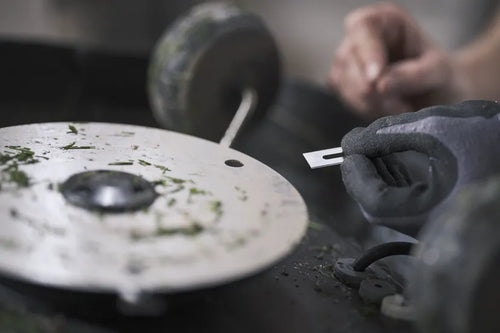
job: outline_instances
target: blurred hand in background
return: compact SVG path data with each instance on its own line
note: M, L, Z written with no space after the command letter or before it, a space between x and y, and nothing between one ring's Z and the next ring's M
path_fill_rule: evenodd
M357 9L345 18L345 37L336 51L330 75L330 82L333 88L338 91L343 100L355 110L367 118L375 118L380 116L415 111L427 106L438 104L448 104L470 99L498 99L500 95L500 15L493 21L493 26L468 46L453 53L447 53L432 41L409 14L402 9L390 3L381 3Z

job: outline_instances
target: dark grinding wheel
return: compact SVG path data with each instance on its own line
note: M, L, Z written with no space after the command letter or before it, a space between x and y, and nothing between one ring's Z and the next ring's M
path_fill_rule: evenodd
M497 177L465 189L459 194L452 208L439 218L426 226L420 237L421 245L417 251L418 262L411 280L411 294L415 304L417 319L422 332L449 332L460 333L483 332L500 332L500 316L498 316L498 305L500 301L500 289L497 284L500 279L500 199L500 178Z
M191 134L218 142L224 134L241 101L243 91L248 88L253 89L257 96L257 103L252 119L257 119L263 115L273 101L279 86L280 76L279 52L272 36L260 18L233 5L225 3L209 3L196 6L186 15L178 19L159 40L151 58L148 81L148 91L151 105L156 119L166 128Z

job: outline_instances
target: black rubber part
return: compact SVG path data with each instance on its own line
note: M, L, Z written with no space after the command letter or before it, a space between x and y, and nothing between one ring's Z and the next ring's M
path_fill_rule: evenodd
M370 278L381 278L385 275L374 267L374 270L368 267L377 260L390 256L397 255L409 255L414 244L416 243L406 242L389 242L373 247L366 251L359 257L357 259L351 258L342 258L338 259L334 266L334 274L337 279L352 288L359 288L362 282Z
M339 281L348 286L352 288L358 289L362 281L367 279L371 277L376 277L376 274L370 269L360 272L355 271L352 266L354 262L354 258L339 258L336 262L334 266L334 275Z
M415 245L415 243L407 242L390 242L378 245L371 248L366 251L352 263L352 267L355 272L360 272L364 271L367 267L376 261L389 256L398 255L409 255L413 246Z

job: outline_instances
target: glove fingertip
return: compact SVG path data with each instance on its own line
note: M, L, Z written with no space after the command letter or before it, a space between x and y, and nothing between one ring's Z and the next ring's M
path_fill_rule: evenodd
M360 153L362 153L363 145L363 136L367 128L361 127L357 127L345 134L341 141L341 146L343 150L344 154L349 155Z

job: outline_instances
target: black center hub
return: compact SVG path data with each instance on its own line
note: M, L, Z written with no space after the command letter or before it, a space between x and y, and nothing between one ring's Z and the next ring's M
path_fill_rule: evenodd
M63 183L61 188L61 192L67 201L74 205L91 210L105 212L121 212L132 211L147 208L154 202L158 195L155 191L153 185L143 178L126 172L106 170L98 170L79 173L72 176Z

